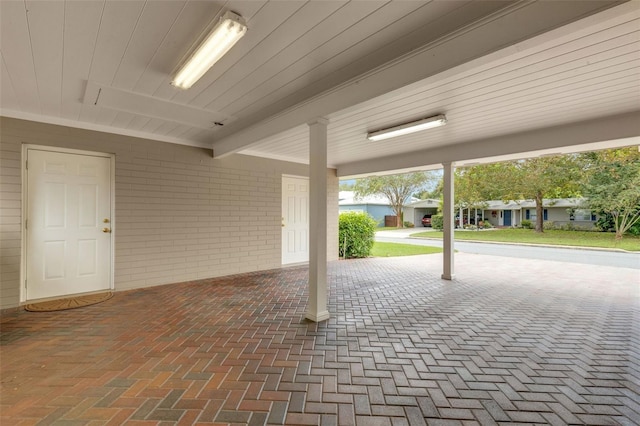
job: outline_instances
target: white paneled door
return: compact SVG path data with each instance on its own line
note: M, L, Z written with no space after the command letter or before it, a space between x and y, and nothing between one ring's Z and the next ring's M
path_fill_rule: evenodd
M26 300L30 300L106 290L111 289L111 246L112 242L111 191L111 157L42 150L29 148L27 152L26 257Z
M309 258L309 213L308 209L309 203L309 178L301 177L283 176L282 181L282 264L288 264L304 262L308 262Z

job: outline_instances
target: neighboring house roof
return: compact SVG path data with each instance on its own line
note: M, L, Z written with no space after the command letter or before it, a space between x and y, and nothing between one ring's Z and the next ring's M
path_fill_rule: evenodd
M436 208L439 206L440 200L434 199L426 199L424 200L419 200L406 205L405 207L418 208Z
M503 209L504 210L508 209L509 210L522 208L522 201L518 202L511 200L505 202L501 200L489 200L482 204L485 209L494 210L499 210Z
M390 205L388 200L386 197L378 195L373 195L362 197L356 197L356 196L354 191L339 191L339 205L379 205L388 206ZM418 199L414 197L410 197L410 202L418 201Z
M484 205L485 210L515 210L523 208L535 208L536 205L534 200L520 200L516 201L512 200L505 202L501 200L487 200ZM567 208L581 208L581 207L585 200L584 198L564 198L560 199L543 199L543 207L550 208L548 207Z

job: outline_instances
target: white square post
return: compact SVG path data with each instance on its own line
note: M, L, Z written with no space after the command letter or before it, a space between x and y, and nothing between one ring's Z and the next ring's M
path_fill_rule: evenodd
M308 123L309 129L310 176L309 229L309 299L306 318L315 322L327 320L330 316L327 307L327 130L328 120L320 117Z
M454 279L454 172L453 163L443 163L444 168L443 185L443 271L442 278L448 280ZM460 224L464 223L461 210L460 219Z

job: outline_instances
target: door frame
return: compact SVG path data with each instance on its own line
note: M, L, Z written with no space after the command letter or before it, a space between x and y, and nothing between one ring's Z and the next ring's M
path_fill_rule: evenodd
M111 227L112 232L109 234L111 240L109 277L110 290L114 291L115 259L115 234L116 230L115 201L115 154L92 151L72 149L50 146L23 143L21 155L21 194L22 198L21 205L22 212L21 217L21 251L20 274L20 282L19 303L27 302L26 297L26 282L28 251L26 229L26 222L28 215L28 173L27 168L28 150L33 150L82 155L87 155L97 157L109 158L110 164L109 173L110 171L110 181Z

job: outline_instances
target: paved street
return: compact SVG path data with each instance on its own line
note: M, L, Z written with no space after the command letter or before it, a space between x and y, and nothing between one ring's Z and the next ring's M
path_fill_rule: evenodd
M456 241L454 245L456 250L460 252L498 256L535 259L595 265L640 269L640 253L633 253L617 251L571 248L547 247L524 245ZM423 230L409 229L403 230L383 231L376 233L376 241L428 246L442 247L442 241L433 239L413 238L408 237L412 233L420 232Z

